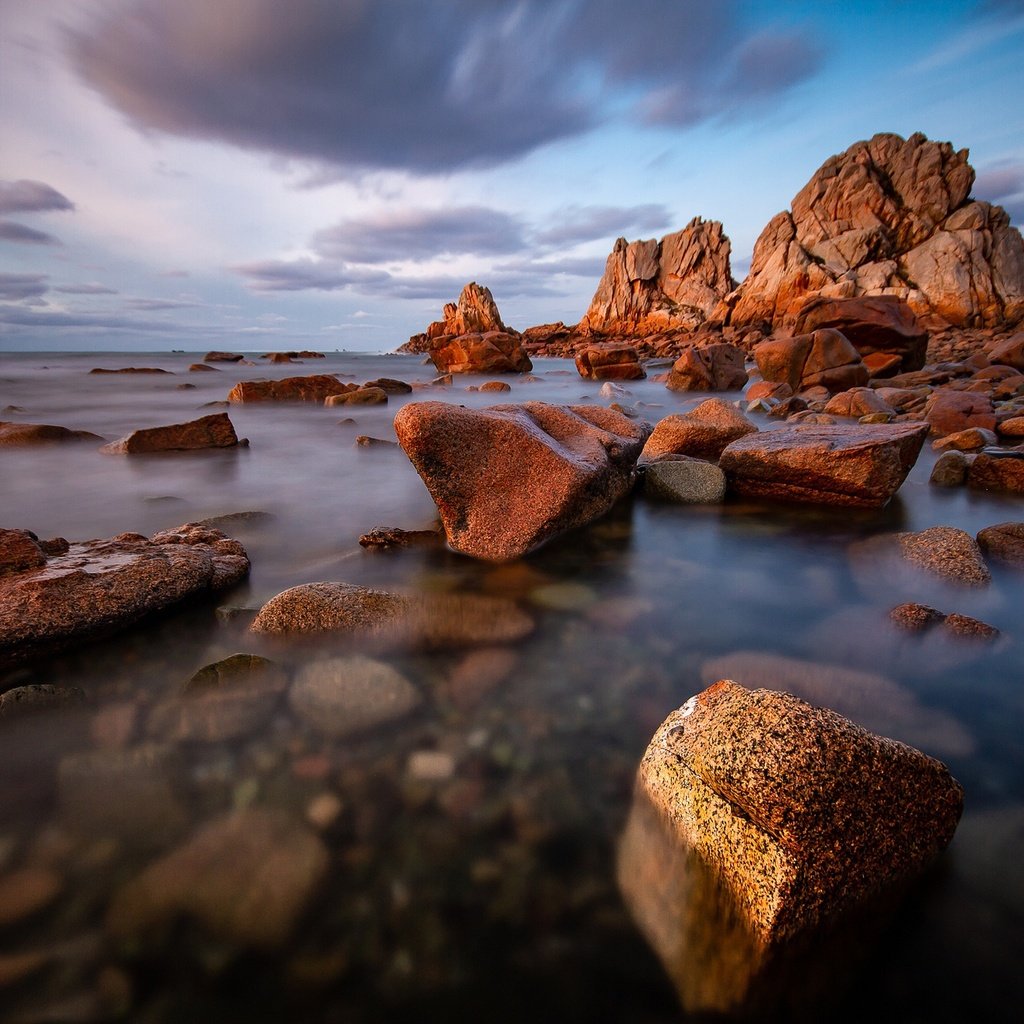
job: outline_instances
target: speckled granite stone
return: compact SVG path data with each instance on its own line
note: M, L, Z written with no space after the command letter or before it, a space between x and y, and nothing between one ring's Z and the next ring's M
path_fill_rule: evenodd
M907 745L869 733L829 709L816 708L792 696L768 690L749 690L734 682L722 679L671 713L654 736L641 763L638 782L686 841L718 873L753 932L764 942L784 939L823 923L921 870L951 840L962 810L963 790L940 762Z

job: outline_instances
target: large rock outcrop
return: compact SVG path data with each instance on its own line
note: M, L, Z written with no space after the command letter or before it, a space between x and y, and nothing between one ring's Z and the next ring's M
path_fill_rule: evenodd
M695 217L683 230L667 235L659 242L653 239L628 242L619 238L607 260L604 273L588 309L577 328L578 333L611 336L641 337L677 328L694 329L703 324L720 302L735 286L730 269L730 243L719 222Z
M409 404L398 412L394 424L398 439L435 500L450 544L459 551L488 561L508 561L524 555L564 531L585 524L604 514L632 487L635 477L635 464L651 429L649 424L634 421L613 410L596 406L561 407L535 402L472 410L437 401Z
M85 640L118 631L159 610L187 599L223 590L242 579L249 571L249 561L243 546L216 530L191 523L147 537L129 532L110 539L70 543L61 540L39 543L28 531L7 531L21 533L37 546L44 560L31 567L21 559L22 569L0 579L0 669L42 653L51 653Z
M957 326L1003 326L1024 319L1024 242L1003 208L969 198L975 175L966 149L955 151L949 142L932 142L919 132L906 139L889 132L855 144L825 162L793 200L792 209L775 215L756 241L750 273L736 295L730 298L732 325L763 322L789 326L809 296L845 297L892 295L904 299L918 315L931 316Z
M820 926L921 871L950 842L962 811L963 791L944 764L911 747L870 733L827 708L814 707L791 695L762 689L752 690L722 679L671 713L654 736L640 765L638 785L686 844L715 871L753 936L768 944Z

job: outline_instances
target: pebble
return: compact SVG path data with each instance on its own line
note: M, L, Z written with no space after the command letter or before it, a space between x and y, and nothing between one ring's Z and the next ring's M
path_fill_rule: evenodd
M35 867L26 867L8 874L0 876L0 927L17 923L31 916L51 903L60 892L63 886L62 878L55 872L47 868Z
M455 759L450 753L434 750L421 750L412 752L407 763L407 773L413 780L427 782L440 782L448 780L454 775L455 767Z
M310 799L306 806L305 812L306 820L315 828L320 831L328 829L338 818L344 807L340 798L332 792L322 792Z

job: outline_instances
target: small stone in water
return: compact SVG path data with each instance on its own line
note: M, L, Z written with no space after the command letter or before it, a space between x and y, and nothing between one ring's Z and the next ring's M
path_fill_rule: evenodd
M431 782L440 782L451 778L455 769L455 758L445 751L421 750L412 753L409 758L407 766L407 771L410 777L418 781Z
M335 793L325 792L317 795L310 800L306 807L306 819L313 827L319 830L325 830L335 822L343 810L343 804L341 800Z

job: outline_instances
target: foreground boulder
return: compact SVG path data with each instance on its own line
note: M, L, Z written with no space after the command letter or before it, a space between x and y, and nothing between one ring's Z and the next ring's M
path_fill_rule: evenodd
M752 434L731 443L723 452L720 463L727 476L731 490L741 496L858 507L880 507L886 504L900 487L919 456L928 428L922 424L874 425L798 425Z
M866 385L869 379L869 373L857 350L841 332L831 329L824 329L792 337L773 338L755 346L753 355L763 379L775 383L787 383L795 393L814 387L825 387L831 394Z
M470 410L435 401L407 405L397 414L394 424L399 442L428 487L438 509L450 545L461 553L496 562L518 558L568 529L587 524L609 510L634 485L636 460L650 432L649 424L633 421L613 410L595 406L560 407L537 402Z
M138 454L171 451L234 447L240 443L230 419L226 413L217 413L184 423L137 430L119 440L103 446L100 450L108 454Z
M686 844L716 872L750 931L762 942L771 943L817 928L920 872L951 840L962 810L963 790L941 762L897 741L874 735L834 712L770 690L749 690L731 680L720 680L670 714L651 741L639 768L638 785Z
M328 373L271 380L241 381L234 386L227 397L229 402L238 403L268 401L310 401L322 404L327 397L345 393L357 389L355 384L342 382Z
M181 602L228 588L248 574L249 560L242 546L219 531L193 523L155 534L149 539L136 533L122 534L110 540L97 540L57 545L55 554L46 556L45 564L0 577L0 669L41 654L48 654L91 638L116 632L152 613Z
M873 360L885 376L922 369L926 359L928 335L918 322L911 308L896 296L883 295L854 298L811 297L800 309L793 328L795 334L811 333L821 329L835 329L846 337L870 368Z
M102 441L102 437L87 431L78 431L55 425L43 424L17 423L0 420L0 447L18 447L69 442Z
M609 342L587 346L577 353L575 360L576 367L582 378L593 380L633 380L646 378L646 374L639 361L638 352L634 346L624 343Z
M711 398L684 414L666 416L659 421L642 449L641 460L650 460L666 454L676 454L705 459L717 459L728 445L741 437L757 432L757 427L732 405L718 398Z

